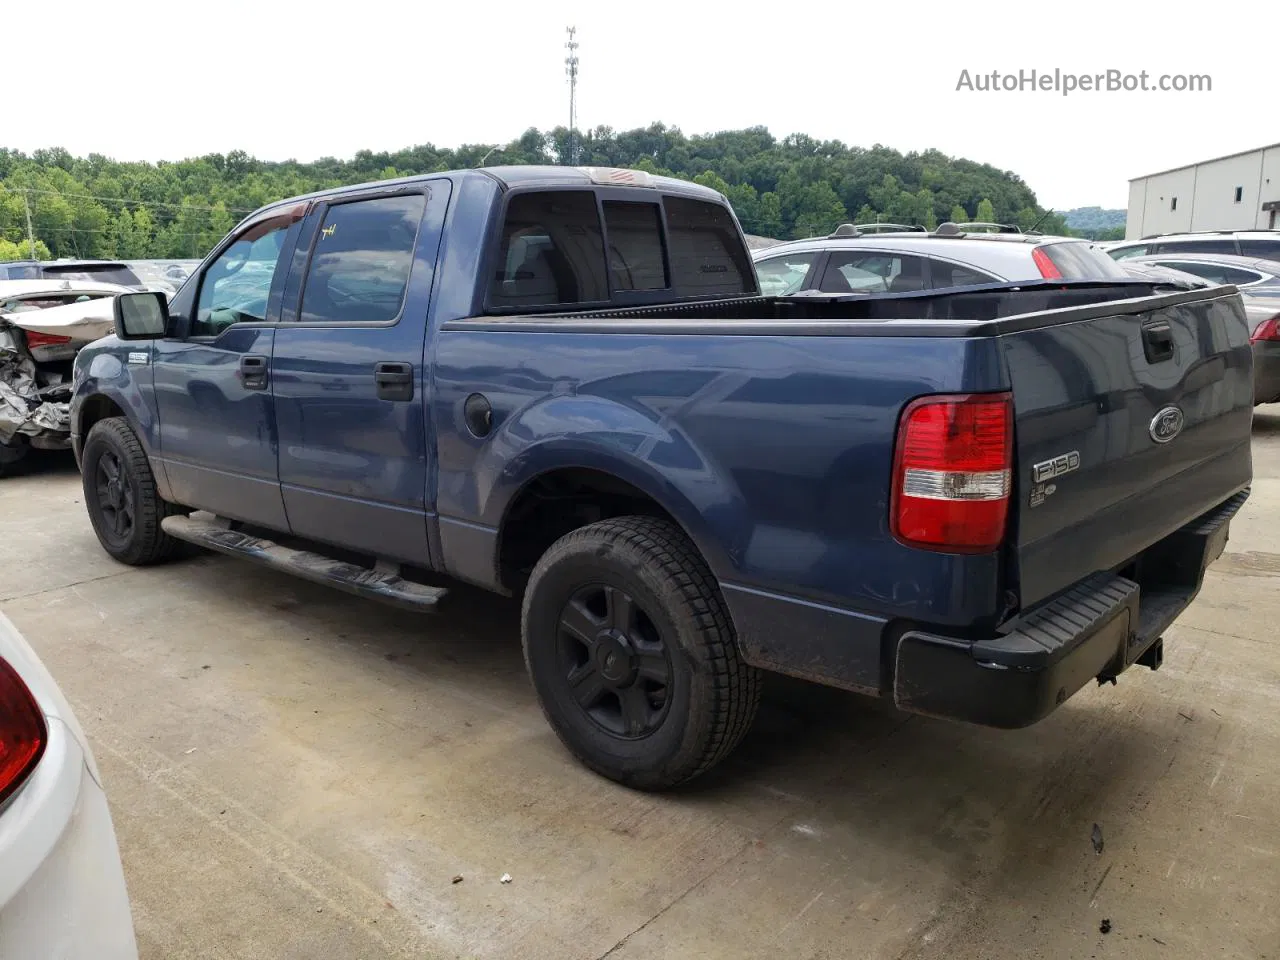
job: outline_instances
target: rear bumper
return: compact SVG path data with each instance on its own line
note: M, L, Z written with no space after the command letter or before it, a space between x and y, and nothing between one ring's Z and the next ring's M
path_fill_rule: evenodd
M1280 341L1260 341L1253 344L1255 405L1267 403L1280 402Z
M997 635L974 643L920 631L908 631L898 640L893 675L893 697L901 710L1004 728L1021 728L1042 719L1092 679L1111 680L1137 661L1158 668L1162 651L1162 634L1198 594L1206 568L1221 555L1228 538L1230 521L1250 494L1246 489L1146 551L1123 573L1099 573L1087 578L1057 597L1022 616Z
M63 721L47 717L50 738L45 753L29 779L0 813L0 957L27 960L137 960L137 951L128 896L106 797L86 764L87 756Z

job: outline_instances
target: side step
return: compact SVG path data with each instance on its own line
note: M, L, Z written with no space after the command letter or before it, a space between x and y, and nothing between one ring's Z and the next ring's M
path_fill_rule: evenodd
M372 569L334 559L317 553L290 548L268 540L230 529L217 520L207 521L176 514L161 521L164 532L173 537L217 552L250 560L291 575L344 590L355 595L416 611L430 611L447 592L447 588L428 586L403 579L394 569Z

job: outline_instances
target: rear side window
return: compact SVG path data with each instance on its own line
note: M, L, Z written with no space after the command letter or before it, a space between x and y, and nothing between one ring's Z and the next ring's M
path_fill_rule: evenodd
M1280 240L1272 239L1240 239L1241 255L1273 260L1280 260Z
M1263 279L1262 275L1253 271L1219 264L1197 261L1186 261L1168 260L1159 262L1160 266L1192 274L1214 283L1227 283L1240 286L1256 282Z
M930 268L933 288L943 288L986 284L998 282L995 278L978 272L960 265L937 260L930 260Z
M752 294L756 292L755 274L744 243L729 210L721 205L678 197L664 197L669 237L672 287L675 298Z
M0 268L0 275L12 280L29 279L39 279L40 276L39 269L33 266L11 266L6 268Z
M611 284L614 291L661 290L670 286L666 268L660 208L656 203L604 201L603 206L608 243L608 258Z
M831 253L819 287L822 292L843 294L856 293L906 292L923 290L927 287L925 262L922 258L888 252L845 251Z
M1162 242L1153 246L1154 253L1218 253L1233 254L1237 253L1235 241L1230 239L1205 239Z
M588 191L552 191L520 194L511 198L507 208L501 241L500 258L491 289L491 302L498 307L518 307L577 304L606 301L609 297L604 244L594 192Z
M1040 247L1058 269L1064 279L1093 280L1097 279L1128 278L1128 274L1115 260L1089 243L1080 241L1046 244Z

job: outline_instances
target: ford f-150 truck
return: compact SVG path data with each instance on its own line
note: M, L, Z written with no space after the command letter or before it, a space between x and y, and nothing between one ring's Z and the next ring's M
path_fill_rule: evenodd
M643 789L669 788L714 766L740 741L756 710L763 670L891 699L901 710L1013 729L1036 722L1090 681L1113 680L1130 665L1160 666L1164 632L1196 594L1251 484L1252 353L1240 295L1230 286L1168 293L1142 280L1050 281L888 294L764 298L737 221L723 196L695 185L624 170L513 167L444 173L337 190L274 204L242 221L172 298L133 292L114 301L116 333L81 350L75 367L72 430L90 521L108 554L131 565L161 562L183 540L406 607L432 608L454 578L522 599L522 643L534 687L551 726L574 754L600 774Z

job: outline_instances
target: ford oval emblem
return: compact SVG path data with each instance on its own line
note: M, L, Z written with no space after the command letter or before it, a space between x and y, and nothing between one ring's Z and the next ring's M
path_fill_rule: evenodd
M1156 443L1168 443L1178 436L1184 425L1184 414L1177 406L1166 406L1157 412L1149 424L1149 434Z

